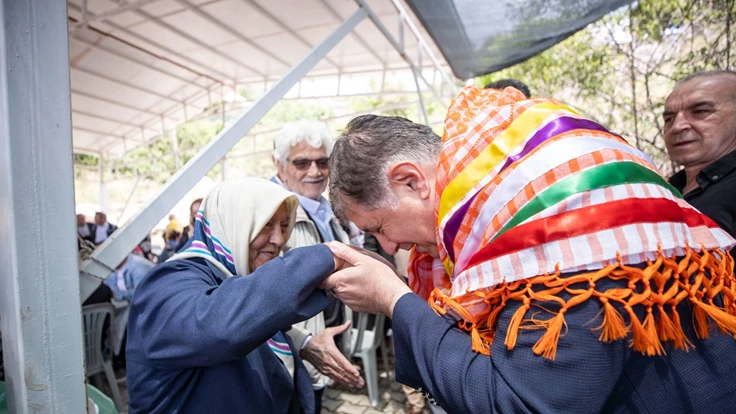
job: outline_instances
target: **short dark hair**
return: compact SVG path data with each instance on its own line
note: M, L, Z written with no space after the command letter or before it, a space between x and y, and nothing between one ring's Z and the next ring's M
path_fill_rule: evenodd
M710 71L704 71L691 74L677 81L673 90L676 89L683 84L691 80L699 78L708 77L712 77L724 75L729 76L733 76L736 82L736 71L728 70L712 70ZM733 98L736 99L736 94Z
M430 127L413 122L405 118L373 115L362 115L351 120L335 144L329 161L330 173L330 198L335 213L341 220L345 218L345 198L366 208L373 209L389 204L391 199L387 174L390 165L400 160L410 160L421 164L437 163L442 145L442 140Z
M681 79L677 81L677 86L683 83L696 78L705 77L709 77L723 75L727 75L736 76L736 72L731 70L713 70L707 71L698 72L688 75Z
M106 219L106 214L102 212L96 212L95 215L103 219Z
M492 82L488 84L483 88L488 89L497 89L502 90L509 86L514 88L520 91L527 98L531 98L531 94L528 86L519 80L510 78L506 79L502 79Z

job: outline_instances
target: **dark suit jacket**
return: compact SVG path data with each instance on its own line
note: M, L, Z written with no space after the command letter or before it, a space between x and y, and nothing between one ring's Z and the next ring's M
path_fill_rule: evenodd
M325 294L316 286L335 269L332 255L328 247L321 244L292 250L283 257L275 258L245 277L235 276L226 279L218 269L203 259L176 260L156 266L137 287L130 309L126 355L127 359L127 379L130 398L130 413L313 413L315 409L314 393L309 375L294 346L290 343L295 360L295 378L291 377L281 361L265 342L278 332L288 330L291 324L310 318L323 310L329 302Z
M520 330L515 350L509 352L504 344L508 324L519 303L513 300L501 313L490 357L471 351L471 337L448 318L436 316L424 300L413 294L406 294L398 301L393 312L397 381L429 392L447 412L455 413L736 413L736 339L711 330L710 339L701 341L696 338L692 329L692 315L690 304L683 301L678 308L684 330L696 348L687 352L665 347L668 355L661 357L645 357L629 348L626 339L609 344L598 341L598 333L590 329L601 324L600 305L593 300L572 308L565 314L567 329L560 338L555 362L534 354L531 349L544 331L527 329ZM599 280L596 287L605 289ZM545 318L542 311L536 318Z

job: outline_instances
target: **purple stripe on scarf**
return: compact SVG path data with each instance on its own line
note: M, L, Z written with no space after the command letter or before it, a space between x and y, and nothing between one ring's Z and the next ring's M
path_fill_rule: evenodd
M448 220L443 233L443 241L444 241L446 250L451 261L454 262L455 260L452 244L454 242L454 238L470 206L478 195L478 193L476 193L454 213L450 219Z
M233 257L222 249L222 247L214 243L213 242L213 246L216 252L220 253L222 255L229 261L233 263L234 263L234 261ZM204 243L200 241L196 240L192 242L191 246L193 247L202 248L209 251L210 250L208 246Z
M562 116L551 121L542 128L537 131L526 143L524 147L518 154L508 157L506 161L499 171L499 173L549 139L564 133L579 129L587 129L608 132L604 127L590 120L566 116ZM452 245L459 229L467 212L477 195L477 192L465 203L453 213L452 217L448 220L443 232L443 241L450 260L455 261Z
M590 120L566 116L562 116L550 122L534 134L532 138L528 140L523 149L518 154L508 157L504 165L499 171L499 173L504 170L512 164L522 158L544 142L553 137L575 130L580 129L597 130L603 132L608 132L604 127Z
M215 250L216 251L225 257L228 261L233 262L235 262L234 261L233 257L223 250L223 248L217 244L213 243L213 246Z
M291 348L286 344L282 344L275 341L271 339L268 339L267 342L271 347L287 352L291 352Z
M209 249L206 244L200 241L196 240L194 240L191 245L191 247L201 248L205 250L209 250Z

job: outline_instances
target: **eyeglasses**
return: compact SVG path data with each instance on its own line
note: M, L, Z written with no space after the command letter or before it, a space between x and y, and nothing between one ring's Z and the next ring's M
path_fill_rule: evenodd
M323 157L324 158L314 159L298 158L294 160L291 160L291 162L297 170L304 171L308 170L311 167L312 163L316 163L318 169L323 170L328 169L329 165L329 158Z

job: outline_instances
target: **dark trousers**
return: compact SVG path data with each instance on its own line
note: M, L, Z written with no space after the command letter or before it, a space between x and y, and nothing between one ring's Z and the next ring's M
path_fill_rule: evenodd
M323 388L318 390L314 390L315 400L315 413L317 414L321 414L322 400L325 388Z

